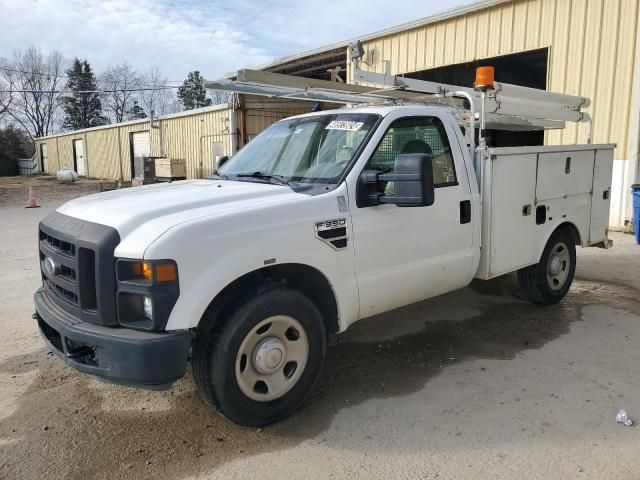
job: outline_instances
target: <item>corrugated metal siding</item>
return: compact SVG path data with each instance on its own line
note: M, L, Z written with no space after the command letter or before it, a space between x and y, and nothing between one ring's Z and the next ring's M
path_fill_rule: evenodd
M246 95L244 101L247 135L251 139L272 124L282 119L293 116L311 112L314 102L310 102L279 99L273 99L262 97ZM323 103L324 110L339 108L343 105Z
M393 74L410 72L546 47L549 47L548 90L588 96L594 101L587 110L594 119L593 141L597 143L618 143L614 158L629 158L629 141L628 137L632 88L639 88L640 79L633 79L638 16L640 12L639 0L515 0L462 16L363 42L372 71L383 72L383 60L391 60ZM587 126L568 123L565 130L547 132L546 142L551 144L585 142ZM364 63L360 68L368 68Z
M41 163L42 159L40 157L41 154L40 143L47 143L48 157L48 173L54 173L64 166L73 167L73 148L72 144L74 139L83 138L82 134L78 135L70 134L44 140L37 140L36 143L37 154Z
M73 168L74 164L73 149L73 141L77 139L83 139L87 176L91 178L120 179L122 174L122 178L126 181L131 180L131 162L129 134L134 131L149 130L148 122L130 124L122 126L115 125L110 128L73 132L43 139L36 139L37 154L40 155L40 144L47 144L48 156L48 173L54 174L63 167Z
M198 114L159 120L159 127L151 129L151 156L161 156L159 128L163 128L164 155L169 158L186 160L187 178L203 178L209 176L212 172L214 163L212 142L217 141L222 142L225 155L231 155L232 136L229 132L231 109L227 108L218 110L199 113Z
M251 139L272 124L282 119L292 116L311 112L313 103L309 102L281 101L266 98L252 97L245 98L246 124L247 136Z
M117 129L107 129L84 133L86 137L85 145L87 164L87 176L94 178L103 178L116 179L120 177L118 150Z
M133 124L129 123L106 128L76 132L36 140L36 147L40 156L39 144L46 143L48 148L49 168L47 172L53 174L64 166L73 167L73 140L81 137L84 141L87 175L92 178L99 178L131 180L131 133L143 131L151 131L151 155L160 156L159 132L157 128L150 128L149 121ZM222 141L225 154L231 155L231 140L229 132L229 109L200 112L161 120L154 122L164 129L165 155L171 158L183 158L187 160L188 178L198 178L209 175L212 171L213 159L211 141Z

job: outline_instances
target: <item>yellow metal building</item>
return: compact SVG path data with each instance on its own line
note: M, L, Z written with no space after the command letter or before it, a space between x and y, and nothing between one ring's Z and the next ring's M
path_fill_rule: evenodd
M205 178L213 172L216 156L230 155L265 128L278 120L290 116L309 112L311 105L307 102L260 98L241 95L232 97L232 103L202 108L159 117L152 121L147 119L102 126L39 138L36 141L36 150L42 171L53 174L64 167L72 168L82 176L127 181L141 173L135 158L141 160L142 156L163 157L186 160L187 178Z
M328 46L281 59L260 67L267 71L328 79L327 69L339 67L346 82L353 82L353 67L348 46L352 41L361 40L365 53L358 67L383 73L384 61L390 61L391 73L422 79L471 86L475 66L490 64L496 67L496 79L500 81L590 97L593 103L586 110L593 117L593 142L598 143L616 143L610 225L622 228L632 217L629 191L632 183L640 183L639 153L640 133L640 0L491 0L484 1ZM547 132L539 143L556 144L585 143L587 134L586 124L568 124L566 129Z

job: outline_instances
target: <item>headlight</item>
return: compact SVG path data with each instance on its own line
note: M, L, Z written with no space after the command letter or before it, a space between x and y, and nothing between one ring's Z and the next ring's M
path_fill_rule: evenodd
M153 331L160 331L164 329L170 314L179 296L178 269L174 260L137 260L119 259L116 265L117 287L117 304L118 322L123 326L137 329Z
M145 317L151 320L153 320L153 303L151 297L147 296L145 296L143 302L143 306Z

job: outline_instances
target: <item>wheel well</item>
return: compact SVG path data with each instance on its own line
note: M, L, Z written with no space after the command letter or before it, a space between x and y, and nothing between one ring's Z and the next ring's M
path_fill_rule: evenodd
M573 241L575 245L581 245L581 239L580 234L578 230L574 224L569 222L565 222L556 228L553 233L557 232L562 231L568 234Z
M248 273L234 281L223 289L213 300L206 311L214 310L219 306L223 307L231 300L237 296L239 292L248 289L257 289L266 283L280 283L285 284L300 291L312 301L320 311L328 333L335 333L339 331L339 327L337 301L331 285L325 276L315 268L301 264L284 264L265 267Z

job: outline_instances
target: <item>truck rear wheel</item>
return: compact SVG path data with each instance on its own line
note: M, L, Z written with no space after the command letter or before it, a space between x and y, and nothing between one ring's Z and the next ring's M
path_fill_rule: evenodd
M295 289L273 286L236 299L220 312L205 315L198 329L193 351L193 372L196 385L203 398L227 418L242 425L257 426L268 424L281 419L293 412L299 406L318 380L325 357L326 341L325 327L319 309L305 296Z
M576 263L575 243L566 232L558 231L553 234L546 245L539 263L522 269L518 271L518 282L523 295L529 300L535 303L546 304L554 304L559 302L567 293L573 281Z

